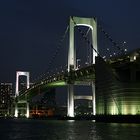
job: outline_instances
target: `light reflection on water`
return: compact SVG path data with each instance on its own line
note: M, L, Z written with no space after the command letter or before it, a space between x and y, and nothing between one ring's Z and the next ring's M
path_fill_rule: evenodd
M17 119L13 120L0 120L0 140L139 140L140 138L140 124L131 124L111 123L97 123L90 121L72 121L42 120L32 120L20 119Z

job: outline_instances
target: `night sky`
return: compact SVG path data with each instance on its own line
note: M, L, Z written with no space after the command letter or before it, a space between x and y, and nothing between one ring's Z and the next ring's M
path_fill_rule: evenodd
M15 74L17 70L29 71L31 75L31 79L35 78L39 75L47 70L49 62L51 58L53 53L57 46L69 22L69 16L97 17L98 20L106 30L111 34L112 38L118 42L127 41L126 45L128 50L139 48L140 26L140 0L107 0L109 1L101 0L71 0L67 1L61 0L12 0L1 0L0 3L0 58L1 62L0 73L0 82L15 82ZM60 57L56 59L55 63L61 63L63 58L66 63L66 53L62 52ZM68 38L66 43L68 45ZM64 56L64 58L61 57Z

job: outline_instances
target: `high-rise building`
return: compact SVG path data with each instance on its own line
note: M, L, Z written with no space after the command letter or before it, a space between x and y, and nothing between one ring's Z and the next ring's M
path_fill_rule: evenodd
M0 116L4 116L9 115L9 112L11 108L12 98L12 92L13 94L12 89L12 83L0 83Z

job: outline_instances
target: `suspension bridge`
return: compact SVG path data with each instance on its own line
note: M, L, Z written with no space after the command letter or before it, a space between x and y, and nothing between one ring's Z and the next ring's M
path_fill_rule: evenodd
M123 103L122 99L118 102L117 95L118 91L114 91L117 89L126 89L126 87L120 88L123 84L119 87L112 87L118 85L118 80L121 84L124 81L120 77L120 69L128 69L128 64L135 61L138 53L130 55L127 54L127 49L122 44L120 45L114 41L110 35L99 25L97 23L97 19L95 18L71 17L70 18L68 27L67 27L63 37L62 36L61 42L63 42L65 38L67 33L69 33L68 57L67 65L65 69L61 69L61 71L51 74L48 72L51 68L52 63L54 62L56 57L58 53L61 48L61 45L58 46L53 55L48 66L49 67L46 73L42 75L40 79L36 81L33 85L29 86L29 72L17 71L16 78L15 106L15 117L18 117L18 111L19 109L18 104L22 103L26 104L26 116L28 119L30 112L29 104L32 97L36 96L38 91L44 91L49 88L53 87L55 88L63 86L67 86L68 90L67 109L67 116L74 117L74 100L79 99L85 99L92 100L93 115L100 114L104 114L108 113L111 109L114 114L126 114L125 106L122 110ZM86 63L85 61L83 66L79 66L81 59L77 58L77 52L80 51L76 48L75 41L75 28L76 28L83 41L87 44L88 48L87 50L88 54L86 58ZM103 55L100 53L97 41L97 30L98 28L105 38L110 42L112 48L106 47L106 51L108 55ZM87 96L76 96L74 93L74 86L79 85L83 86L87 84L91 86L92 90L92 94ZM19 91L19 76L27 76L27 89ZM132 73L129 79L135 79L134 73ZM88 30L82 30L83 25L84 26L88 27ZM107 100L108 100L105 96L109 96L109 101L108 101L110 105L107 105ZM135 90L139 91L139 83L135 89ZM114 69L119 71L119 73L113 71ZM103 91L107 93L106 95L103 95ZM105 90L111 87L108 92ZM112 108L110 109L106 109L110 107ZM113 51L116 49L118 51ZM138 101L137 105L140 103ZM108 84L112 84L111 86ZM137 112L135 108L135 112ZM130 113L131 115L131 110Z

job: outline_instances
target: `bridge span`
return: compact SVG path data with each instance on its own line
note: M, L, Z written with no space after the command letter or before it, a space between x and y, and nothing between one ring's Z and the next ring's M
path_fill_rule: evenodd
M44 91L49 88L55 88L63 86L67 86L68 90L67 109L67 117L74 117L74 100L83 99L92 100L93 115L135 115L140 114L140 62L140 51L138 50L129 54L124 54L118 57L112 57L111 59L107 60L100 56L97 45L97 22L96 18L70 17L69 38L68 64L68 70L45 77L41 80L35 83L29 88L29 78L27 78L27 89L23 91L18 91L18 84L16 84L15 111L15 117L18 117L18 104L23 103L27 105L25 106L26 112L26 117L29 117L29 104L31 99L35 96L38 91ZM80 31L85 40L86 40L92 49L91 52L92 56L92 60L90 64L85 67L79 68L77 70L76 61L76 50L74 44L74 28L78 26L88 26L91 30L92 39L92 43L86 38L85 33L84 35L80 29ZM83 96L74 96L74 85L90 85L92 89L91 95ZM28 72L21 72L17 74L22 75L29 76ZM18 83L18 78L16 82Z

